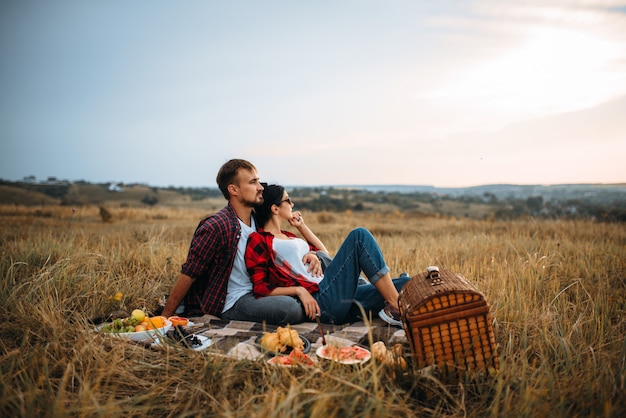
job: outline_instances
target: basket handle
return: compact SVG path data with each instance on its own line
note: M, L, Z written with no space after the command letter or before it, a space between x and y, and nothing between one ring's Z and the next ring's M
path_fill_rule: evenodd
M426 278L430 280L431 280L431 286L436 286L444 284L439 273L439 267L437 266L430 266L428 267L427 268L427 274Z

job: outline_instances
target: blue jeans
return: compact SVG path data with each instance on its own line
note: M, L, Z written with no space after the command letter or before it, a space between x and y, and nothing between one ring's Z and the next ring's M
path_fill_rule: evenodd
M373 235L366 228L356 228L349 233L324 273L324 278L320 284L320 290L313 295L318 303L322 312L321 321L328 323L342 323L354 321L361 310L355 310L354 304L359 304L368 312L377 312L384 307L384 299L373 285L389 271L381 250ZM402 286L408 281L408 276L392 280L397 290L401 290ZM359 285L359 278L362 271L371 283Z
M256 298L252 293L248 293L240 298L228 311L222 313L221 318L225 320L234 320L258 322L266 322L267 324L284 326L288 324L302 323L306 319L304 310L298 299L288 296L277 296Z

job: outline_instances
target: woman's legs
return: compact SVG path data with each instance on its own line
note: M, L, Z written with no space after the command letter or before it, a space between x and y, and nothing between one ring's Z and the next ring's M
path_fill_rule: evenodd
M380 310L384 308L385 300L376 287L371 284L363 284L358 286L355 295L355 303L361 306L367 315L371 312L375 317ZM392 279L392 283L398 293L409 280L409 275L405 273L397 278ZM355 313L360 317L362 314L359 308Z
M389 275L389 271L379 246L370 232L364 228L357 228L350 232L346 238L324 274L324 278L320 284L320 291L316 293L315 297L322 309L322 321L340 323L345 322L357 292L359 276L362 271L377 288L376 283L381 282L379 290L386 300L395 296L395 306L397 306L397 292Z
M399 293L394 284L389 273L387 273L373 284L377 290L381 295L385 301L392 305L396 309L398 309L398 301Z

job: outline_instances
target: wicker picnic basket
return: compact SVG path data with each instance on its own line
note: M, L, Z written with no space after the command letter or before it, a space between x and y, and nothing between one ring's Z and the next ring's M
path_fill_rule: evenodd
M494 335L488 305L483 294L462 275L446 270L440 270L435 266L431 266L426 271L412 277L404 286L400 293L399 304L402 320L413 354L413 359L420 368L435 365L447 371L460 372L468 371L475 372L490 372L498 370L498 360Z

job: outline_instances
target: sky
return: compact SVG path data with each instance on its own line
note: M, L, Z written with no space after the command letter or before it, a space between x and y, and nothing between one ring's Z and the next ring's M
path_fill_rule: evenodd
M465 187L489 184L625 183L626 173L626 0L496 0L292 1L40 0L0 0L0 179L16 181L31 175L42 181L50 177L72 181L141 183L166 187L215 187L215 176L220 166L230 158L244 158L256 164L261 180L289 185L432 185L438 187Z

